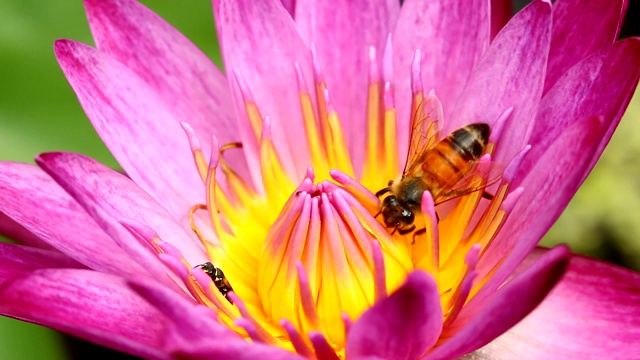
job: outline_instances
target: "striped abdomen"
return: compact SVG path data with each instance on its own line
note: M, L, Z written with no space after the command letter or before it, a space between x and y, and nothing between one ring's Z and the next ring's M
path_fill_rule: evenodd
M465 126L455 131L439 142L431 149L426 153L422 168L424 173L423 178L435 198L442 188L449 188L467 175L472 168L472 163L478 160L484 152L490 133L489 125L482 123L478 123Z

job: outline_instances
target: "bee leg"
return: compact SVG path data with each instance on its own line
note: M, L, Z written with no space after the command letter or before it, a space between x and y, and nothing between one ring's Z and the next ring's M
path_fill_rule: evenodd
M381 210L377 213L375 213L377 214L373 217L376 218L381 214L382 210Z
M494 197L495 196L491 194L485 191L484 193L483 191L482 197L488 200L492 200Z
M426 233L426 228L422 228L415 231L412 237L412 245L415 244L416 237L425 233Z
M394 235L396 231L397 231L399 230L399 226L396 226L392 232L391 235Z
M390 187L385 187L387 188L384 188L380 190L375 194L378 198L388 192L392 190L391 189Z
M411 226L407 228L399 229L398 230L399 233L403 235L412 232L416 228L414 224L411 224Z

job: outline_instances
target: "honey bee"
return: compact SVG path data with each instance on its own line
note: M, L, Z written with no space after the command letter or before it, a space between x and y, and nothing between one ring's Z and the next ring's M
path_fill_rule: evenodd
M223 272L220 268L216 268L211 262L207 262L196 266L204 271L212 280L215 286L232 305L234 302L227 297L228 292L233 291L233 289Z
M423 192L429 190L436 205L460 196L483 189L499 180L501 176L500 171L493 174L480 174L477 165L486 148L490 133L490 125L483 123L471 124L456 130L440 141L436 141L438 132L437 122L427 116L419 119L414 115L410 139L410 147L405 168L400 176L375 194L379 197L389 192L382 202L381 209L378 214L382 214L385 226L393 229L401 234L406 234L414 231L416 227L414 223L416 215L421 213L421 204ZM483 193L484 197L491 198L491 194ZM425 231L421 228L414 235Z

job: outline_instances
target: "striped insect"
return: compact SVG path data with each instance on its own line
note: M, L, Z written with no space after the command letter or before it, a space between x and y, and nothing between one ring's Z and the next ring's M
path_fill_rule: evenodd
M210 262L207 262L196 266L204 271L211 279L216 287L221 293L229 302L233 304L232 300L227 297L228 292L233 291L233 289L228 280L221 269L216 267Z
M409 151L404 170L398 178L389 182L388 186L375 193L378 197L390 193L383 199L380 212L387 227L404 234L414 231L416 227L414 223L416 215L421 213L422 196L425 191L429 191L436 205L460 196L481 190L499 180L502 172L496 167L481 170L478 166L479 161L486 149L490 133L489 124L477 123L464 126L438 141L437 136L439 131L437 122L428 116L418 118L414 116L411 129ZM491 198L490 194L482 193L487 198Z

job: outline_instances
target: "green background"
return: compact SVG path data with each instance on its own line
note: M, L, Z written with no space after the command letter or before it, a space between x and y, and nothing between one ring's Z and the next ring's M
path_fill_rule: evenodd
M32 162L35 155L44 151L65 150L87 154L111 166L118 166L95 133L55 61L52 49L54 39L69 38L93 45L81 1L31 1L0 0L0 159L27 162ZM601 160L556 225L544 240L543 244L569 243L574 251L606 259L636 269L640 269L640 242L637 238L640 233L640 166L638 160L640 156L640 101L636 97ZM0 317L0 359L67 359L62 338L55 332L38 326ZM209 0L171 1L142 1L181 31L211 57L217 64L221 63L216 42Z

